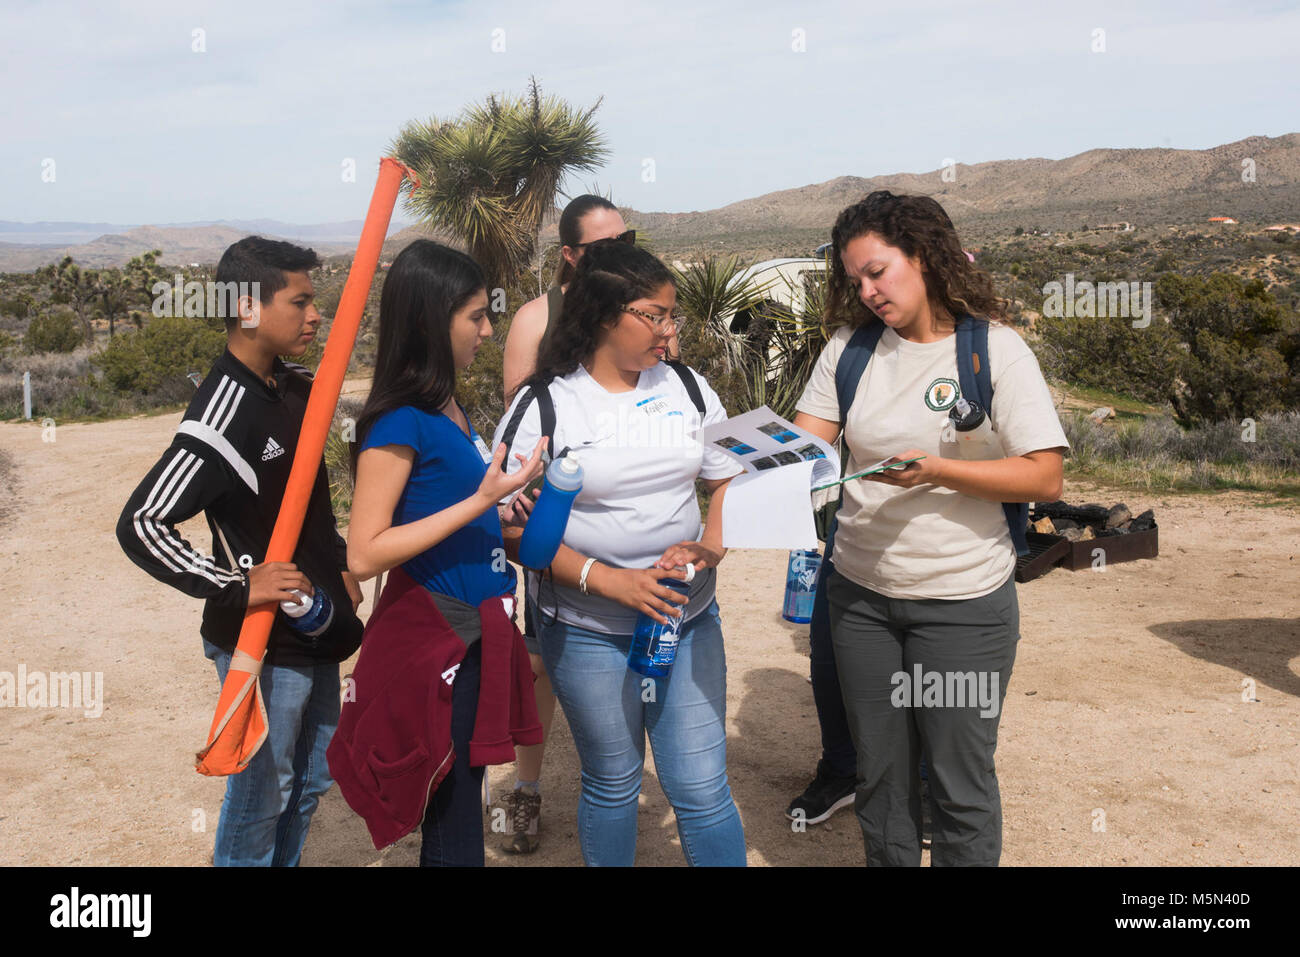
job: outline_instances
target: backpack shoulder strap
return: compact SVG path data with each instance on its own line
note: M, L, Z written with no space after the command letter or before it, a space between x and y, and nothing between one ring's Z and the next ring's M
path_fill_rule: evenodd
M556 456L553 448L556 423L555 408L546 383L526 388L513 413L502 436L502 440L508 450L512 445L520 424L531 403L536 400L539 408L541 432L549 440L548 452L551 457ZM506 455L501 464L502 472L506 471L510 455Z
M956 333L960 387L962 396L973 396L991 418L993 391L988 353L988 323L986 319L964 315L957 320ZM1018 556L1029 554L1026 532L1028 521L1028 502L1009 502L1002 505L1008 524L1010 536Z
M836 364L835 381L841 428L845 425L849 409L854 399L862 376L884 330L884 323L878 320L865 323L857 328L851 336ZM825 547L825 556L828 560L832 553L838 520L833 516L829 524ZM843 502L843 487L841 485L838 502ZM846 458L842 463L842 472L847 463Z
M686 365L678 360L665 360L665 364L673 370L681 380L695 408L702 418L705 413L705 402L697 380Z
M863 324L856 329L850 338L836 365L835 378L841 425L846 422L848 411L856 394L859 382L884 330L884 323L877 319Z

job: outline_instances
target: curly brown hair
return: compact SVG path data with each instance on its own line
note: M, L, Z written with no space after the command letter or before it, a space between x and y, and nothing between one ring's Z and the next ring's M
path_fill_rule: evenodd
M921 195L896 195L887 190L878 190L840 212L832 231L832 253L824 319L828 331L842 325L857 326L877 318L859 299L856 284L848 278L841 255L849 242L870 232L909 257L917 256L924 267L923 276L931 306L954 318L967 314L999 321L1005 316L1007 301L997 296L990 276L973 265L963 250L951 219L935 199Z

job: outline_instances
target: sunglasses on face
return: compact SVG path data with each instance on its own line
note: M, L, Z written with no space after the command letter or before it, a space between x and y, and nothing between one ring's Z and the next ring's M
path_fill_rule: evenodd
M636 235L636 229L630 229L614 237L610 237L615 241L622 242L632 245L635 245ZM595 240L587 242L573 244L570 248L577 249L585 247L602 240Z

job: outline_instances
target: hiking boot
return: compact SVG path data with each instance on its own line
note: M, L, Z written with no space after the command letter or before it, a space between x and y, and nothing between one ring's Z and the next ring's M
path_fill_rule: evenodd
M792 821L802 820L805 824L816 824L825 821L836 811L853 803L856 785L856 776L842 776L835 774L827 761L823 759L818 762L816 775L803 794L793 800L785 812L785 816Z
M510 828L502 845L502 849L508 853L517 854L530 854L538 848L540 841L539 837L541 793L532 793L521 788L515 788L506 799L506 810Z

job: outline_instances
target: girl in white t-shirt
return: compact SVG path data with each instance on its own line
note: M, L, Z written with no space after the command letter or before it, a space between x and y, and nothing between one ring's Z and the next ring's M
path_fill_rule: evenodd
M621 241L605 240L591 244L575 269L556 327L546 338L534 375L522 385L493 439L514 448L534 447L543 433L537 391L544 385L554 405L555 423L552 454L575 454L585 474L558 555L539 581L535 573L529 587L545 667L569 724L582 767L578 819L580 847L588 865L632 865L635 857L638 800L648 733L659 781L675 811L683 851L689 864L745 865L744 833L725 774L725 657L714 587L716 566L726 553L721 543L721 505L727 483L739 470L720 452L707 452L690 436L702 426L725 420L726 414L712 388L691 370L662 361L679 324L672 274L653 255ZM665 623L667 615L684 616L676 660L667 678L645 678L628 668L627 659L638 612ZM687 599L660 583L664 578L686 579L688 562L696 571ZM707 519L702 526L695 491L697 478L713 493Z
M920 862L922 819L918 768L923 756L927 765L933 823L932 863L995 865L1001 853L1001 806L993 760L999 716L1019 637L1014 551L1002 502L1054 501L1063 491L1063 453L1068 445L1035 358L1014 330L991 321L987 355L994 393L990 416L1004 456L976 462L960 459L945 425L961 390L954 334L957 318L997 319L1003 310L990 281L965 255L949 217L934 199L876 191L841 213L834 227L827 324L842 327L830 339L798 404L795 424L829 441L845 437L849 474L884 459L921 461L844 485L827 591L835 664L857 756L856 810L871 865L914 865ZM885 326L842 424L835 381L836 365L854 329L870 321Z

